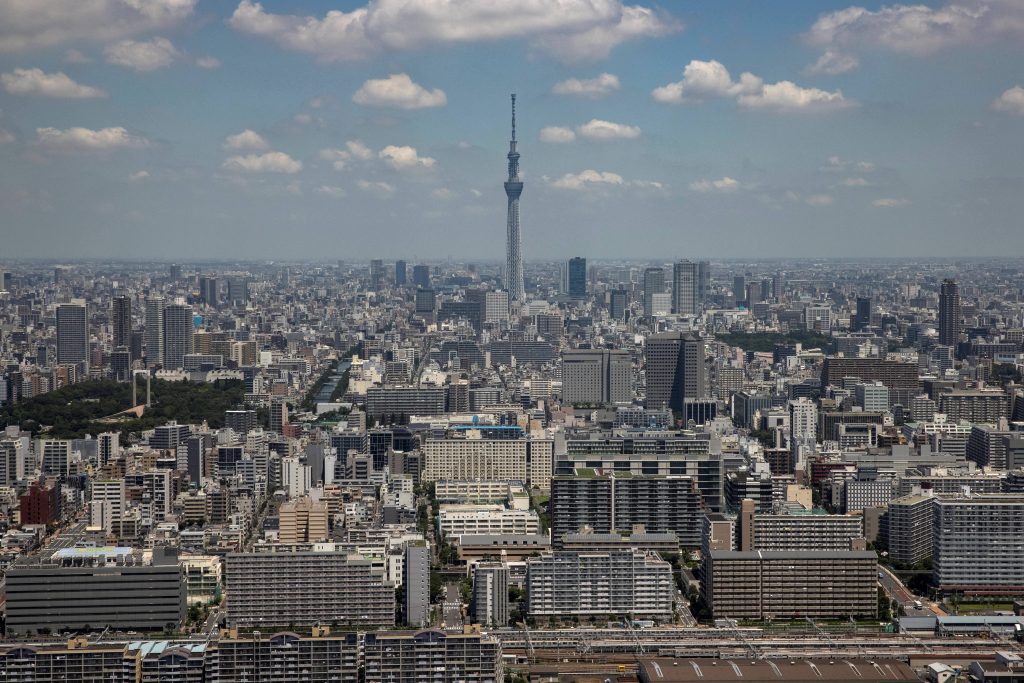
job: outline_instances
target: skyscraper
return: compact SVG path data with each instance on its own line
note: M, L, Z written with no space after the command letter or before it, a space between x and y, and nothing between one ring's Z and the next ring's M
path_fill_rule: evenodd
M115 349L122 346L130 349L131 343L132 322L131 315L131 301L130 297L121 295L114 297L112 304L112 345Z
M219 302L218 280L214 277L200 277L199 281L200 297L205 305L212 306L217 306Z
M375 291L379 291L383 289L384 273L383 261L380 259L373 259L370 263L370 271L371 289Z
M395 286L400 287L405 286L407 282L407 263L403 260L397 260L395 263Z
M164 353L164 312L166 301L162 296L153 295L145 298L145 341L147 366L154 366L162 362Z
M697 293L699 304L706 304L710 286L710 263L707 261L698 261L698 268Z
M654 295L664 293L665 289L665 273L663 268L647 268L644 272L644 313L645 317L652 317L654 313Z
M193 352L193 335L194 329L193 312L190 306L179 304L166 305L164 310L163 367L167 369L173 369L182 368L184 356Z
M939 341L940 345L955 346L958 342L961 329L961 307L958 284L954 280L946 279L941 283L939 303Z
M871 315L872 301L870 297L857 297L856 302L856 310L854 322L854 331L861 331L870 326L871 322Z
M58 306L56 314L57 330L57 360L58 364L73 363L85 363L88 359L88 345L87 310L85 304L66 303Z
M682 412L685 398L703 398L706 393L704 358L704 341L693 333L667 332L648 337L646 343L646 407L655 409L665 407Z
M427 289L431 289L431 283L430 268L428 265L421 264L413 266L413 285L418 288Z
M582 257L574 257L568 260L566 274L566 292L572 298L585 298L587 294L587 266L586 259Z
M673 299L672 308L674 314L692 315L699 312L700 304L698 296L699 270L698 264L687 260L683 260L675 263L673 267Z
M519 154L516 150L515 117L515 94L512 94L512 133L508 156L508 180L503 184L507 197L507 219L506 270L505 277L507 290L511 301L522 301L525 294L520 225L519 201L523 188L523 183L519 177Z
M738 307L746 305L746 278L742 275L735 275L733 285L733 297L735 305Z

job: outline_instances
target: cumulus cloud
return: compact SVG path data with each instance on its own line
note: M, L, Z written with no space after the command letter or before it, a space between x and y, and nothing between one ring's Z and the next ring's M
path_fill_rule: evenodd
M346 196L346 192L343 187L324 185L314 188L315 193L327 196L334 198L338 198Z
M357 90L352 99L355 103L366 106L397 108L410 110L445 106L447 102L446 94L441 89L428 90L415 82L405 73L392 74L384 79L369 79Z
M360 141L355 140L346 142L346 147L348 151L354 158L362 160L368 160L374 158L374 151Z
M223 145L223 149L232 151L247 150L251 150L260 151L268 149L269 145L263 137L254 131L247 129L239 133L227 137Z
M330 162L336 170L340 170L344 169L351 155L348 151L334 148L321 149L318 156L322 160Z
M717 192L722 193L732 192L740 188L740 183L736 180L727 176L717 180L703 179L689 183L689 189L696 192L705 193Z
M609 73L603 73L593 79L583 79L571 78L555 84L552 89L553 94L574 96L591 99L598 99L606 96L620 89L620 82L617 76Z
M3 129L0 129L0 144L9 144L14 142L15 138L13 134Z
M844 179L838 184L844 187L865 187L870 184L865 178L861 177L849 177Z
M272 151L261 154L238 155L230 157L223 162L223 168L230 170L252 173L277 173L294 174L302 169L302 163L282 152Z
M415 148L410 146L402 146L388 145L381 150L378 154L379 158L392 167L398 170L402 170L419 167L428 168L434 167L435 159L428 157L421 157Z
M104 54L108 63L142 72L148 72L168 67L179 57L180 53L168 39L161 37L156 37L148 41L124 40L111 45L104 49Z
M457 196L455 192L450 189L445 187L440 187L442 188L437 188L432 191L431 195L435 198L442 200L449 200L454 198Z
M596 119L592 120L577 127L579 134L586 138L598 140L623 139L634 139L640 136L641 130L639 127L602 120Z
M820 15L804 36L810 44L825 46L863 47L880 46L894 51L920 55L927 55L952 46L972 44L982 41L1004 38L1019 40L1024 37L1024 4L1016 0L953 0L945 5L933 8L923 4L909 5L896 4L882 7L876 11L854 6Z
M804 69L805 75L839 75L856 69L859 65L859 60L854 56L842 53L836 50L828 49L820 56L816 62Z
M540 141L547 143L560 144L573 142L576 138L575 132L571 129L566 127L553 126L549 126L541 129L539 136Z
M93 62L92 59L77 49L70 49L66 51L63 60L64 62L70 64L89 64Z
M692 60L684 69L682 80L661 86L652 90L652 96L655 101L668 104L695 104L714 98L735 98L739 106L746 108L780 111L825 111L845 108L856 104L845 98L841 91L829 92L815 88L804 88L788 80L766 85L760 77L748 72L743 73L735 81L726 67L718 61Z
M1024 116L1024 89L1020 86L1015 86L1006 90L997 98L992 102L992 108L997 111L1011 114Z
M872 206L878 208L897 208L906 206L910 204L910 201L904 198L880 198L872 201Z
M26 69L16 68L12 72L0 74L0 82L8 93L19 95L36 95L55 98L82 99L107 97L107 93L102 89L80 84L76 82L62 72L48 74L37 68Z
M196 66L205 69L216 69L221 67L221 63L220 60L212 56L202 56L195 59Z
M625 182L622 176L618 174L609 172L600 172L592 169L588 169L576 174L568 173L558 179L551 182L552 187L563 189L583 189L588 186L597 185L607 185L622 186Z
M876 169L876 163L868 161L853 161L844 159L836 155L827 158L825 165L821 167L822 171L841 173L873 173Z
M782 81L772 84L765 84L758 93L739 95L738 104L743 108L769 110L783 112L808 111L832 111L851 107L854 103L845 99L841 91L830 92L816 88L801 87L790 81Z
M56 150L77 151L103 151L119 149L143 148L149 146L150 142L143 137L132 135L124 127L111 127L95 130L82 127L74 127L66 129L47 128L36 128L37 142L44 147Z
M645 7L624 5L620 0L526 0L514 3L493 3L474 0L375 0L350 11L330 10L322 17L267 13L260 2L241 0L228 23L238 31L270 40L283 48L313 55L325 62L359 60L387 51L406 51L433 45L463 44L512 39L528 39L532 48L545 52L565 61L605 58L616 45L628 40L665 35L682 29L678 21Z
M390 183L379 181L370 181L363 179L357 180L357 186L360 190L381 195L388 195L394 192L395 188Z
M0 52L18 52L52 47L57 45L80 41L105 43L141 33L160 30L178 25L193 13L196 0L59 0L22 0L13 2L0 2Z
M145 170L142 170L132 173L128 176L128 180L132 182L139 182L146 179L150 177L150 173Z

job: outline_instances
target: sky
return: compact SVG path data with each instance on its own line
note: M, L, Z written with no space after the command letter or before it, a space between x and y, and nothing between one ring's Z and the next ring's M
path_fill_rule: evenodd
M0 0L0 258L260 259L320 260L382 258L504 260L506 202L503 188L510 131L510 93L517 93L518 143L525 189L520 203L525 260L583 255L593 259L640 258L1003 256L1024 254L1024 3L1020 0L954 0L907 5L825 0L750 1L542 0Z

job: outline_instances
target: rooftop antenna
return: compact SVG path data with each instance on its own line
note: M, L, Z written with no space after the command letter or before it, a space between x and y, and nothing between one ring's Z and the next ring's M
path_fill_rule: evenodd
M515 110L516 94L512 92L511 96L512 114L512 141L516 141L516 127Z

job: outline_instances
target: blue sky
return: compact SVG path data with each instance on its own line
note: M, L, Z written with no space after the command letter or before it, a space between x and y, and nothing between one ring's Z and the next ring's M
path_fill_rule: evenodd
M518 92L520 150L526 185L522 201L525 258L593 257L934 256L1019 254L1024 241L1024 3L1015 0L960 0L913 5L834 2L621 2L617 0L523 0L514 4L465 0L377 0L366 2L159 0L7 0L0 9L0 246L7 257L291 258L503 258L505 208L502 184L509 131L509 92Z

